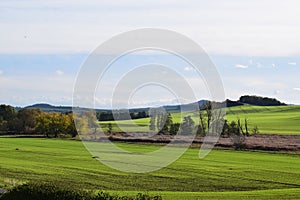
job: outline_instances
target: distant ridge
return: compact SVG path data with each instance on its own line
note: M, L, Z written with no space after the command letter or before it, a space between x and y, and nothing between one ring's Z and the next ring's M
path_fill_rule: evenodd
M285 106L286 104L281 102L274 98L264 97L262 97L254 95L243 95L245 96L241 96L238 102L246 104L254 105L259 106Z
M56 108L57 107L46 103L39 103L37 104L31 105L24 108L48 108L48 109L52 108Z
M40 109L44 112L59 112L63 113L70 112L72 111L72 107L70 106L55 106L45 103L40 103L32 105L31 105L24 108L31 109Z
M227 99L226 102L226 106L229 107L239 106L244 105L244 104L238 101L234 101Z
M241 106L246 104L260 106L280 106L287 105L273 98L263 97L252 95L244 95L239 98L239 100L235 101L228 99L224 102L219 103L221 104L226 103L226 106L229 107ZM171 113L175 112L186 111L190 111L195 110L195 106L199 106L201 108L210 100L200 100L200 101L193 103L186 104L180 105L168 105L162 106L166 111ZM44 112L59 112L64 113L73 111L71 106L55 106L45 103L39 103L37 104L31 105L24 108L35 109L40 109ZM147 108L134 108L128 110L131 112L147 112L148 114L150 107L145 107ZM95 109L96 112L111 112L111 110L109 109Z

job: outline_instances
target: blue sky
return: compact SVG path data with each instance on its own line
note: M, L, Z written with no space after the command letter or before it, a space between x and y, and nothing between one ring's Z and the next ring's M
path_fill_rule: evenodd
M0 93L0 103L22 106L39 102L46 102L57 105L71 105L73 88L77 73L87 57L98 45L117 34L134 29L148 27L161 28L176 31L187 36L202 46L215 64L223 81L226 98L236 99L242 94L253 94L274 97L288 103L300 104L300 84L299 80L300 50L300 28L299 1L260 0L246 1L232 0L216 1L176 1L172 0L160 1L155 0L151 1L126 0L122 1L85 1L81 0L73 1L68 0L54 1L47 0L43 1L31 0L26 1L12 0L0 0ZM159 92L148 96L144 93L136 96L136 105L140 106L157 104L161 103L168 104L174 100L169 96ZM170 65L182 67L182 71L188 78L193 79L193 70L170 57L160 57ZM147 61L147 55L136 55L129 61L123 61L113 69L112 74L122 73L120 69L121 64L128 67L136 63L132 60ZM97 93L100 107L109 107L109 95ZM196 98L208 98L205 92ZM113 77L106 79L108 88Z

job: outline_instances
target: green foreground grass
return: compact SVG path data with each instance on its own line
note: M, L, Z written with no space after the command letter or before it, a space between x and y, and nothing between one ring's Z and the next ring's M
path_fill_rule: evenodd
M180 200L184 199L186 200L191 199L201 199L220 200L220 199L224 200L228 200L251 199L299 199L300 195L300 189L276 189L272 190L265 190L245 191L223 192L168 192L156 191L148 192L149 195L156 195L160 194L163 199L171 200L176 199ZM125 191L110 191L110 193L115 194L113 193L129 196L133 196L137 194L137 192L133 191L123 192Z
M244 119L248 119L250 129L253 129L254 126L258 126L260 133L269 134L300 134L300 106L257 106L246 105L242 106L232 107L226 109L226 119L229 121L240 119L243 121ZM131 124L130 121L125 120L123 121L118 121L118 127L114 121L104 122L100 123L103 128L106 129L108 123L112 123L114 132L115 131L136 132L136 131L143 132L149 132L149 118L142 119L133 120L134 124ZM175 122L181 122L181 117L180 113L172 113L174 123ZM193 112L189 114L193 117Z
M143 174L129 174L114 170L102 164L91 156L84 147L82 143L77 141L54 139L0 138L0 187L8 187L14 184L21 184L27 182L58 182L82 189L103 190L124 195L140 192L147 192L151 194L160 194L166 199L254 199L276 199L300 199L300 156L296 154L226 150L213 150L205 159L199 160L198 155L198 149L190 149L178 160L169 166L154 172ZM132 152L147 152L157 150L160 146L136 144L117 143L118 146Z

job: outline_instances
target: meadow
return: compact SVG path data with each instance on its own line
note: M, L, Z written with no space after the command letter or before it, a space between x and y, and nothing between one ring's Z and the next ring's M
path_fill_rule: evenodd
M169 166L154 172L143 174L130 174L114 170L102 164L88 152L80 141L56 139L21 138L0 138L0 187L7 187L28 182L57 182L81 189L102 190L125 195L132 195L138 192L146 192L150 194L160 194L165 199L254 199L283 199L300 199L300 159L299 154L259 151L214 150L204 159L198 159L199 149L191 148L178 160ZM118 146L132 152L147 152L154 151L161 147L156 145L150 145L123 143L117 143Z
M259 106L246 105L242 106L231 107L226 109L226 116L225 118L229 121L240 119L242 120L247 119L249 124L249 128L252 129L257 125L260 133L267 134L300 134L300 106ZM144 118L142 119L137 119L133 121L138 127L132 125L126 120L122 121L118 121L118 126L116 126L116 122L112 121L100 122L101 126L105 129L107 128L107 124L111 123L113 127L113 131L117 131L136 132L134 131L143 132L149 132L149 118ZM180 113L172 113L173 121L176 122L180 122L181 120ZM191 117L195 114L190 113Z

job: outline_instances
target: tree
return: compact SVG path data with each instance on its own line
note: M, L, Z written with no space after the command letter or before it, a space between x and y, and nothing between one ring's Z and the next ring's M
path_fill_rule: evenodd
M73 116L73 113L68 113L66 114L68 123L69 124L66 131L69 135L70 133L72 137L76 137L78 135L75 124Z
M239 131L238 132L238 127L236 122L234 121L232 121L229 125L229 130L228 130L230 134L235 135L237 135Z
M237 135L241 136L239 135L244 135L243 127L240 121L240 119L237 120L237 126L238 128Z
M65 132L65 123L64 119L63 114L59 113L47 113L49 114L45 115L47 123L45 128L47 137L51 136L49 135L54 135L55 138L59 137L57 136Z
M176 135L179 131L180 127L180 123L172 123L170 126L170 134L172 135Z
M167 134L165 133L170 133L170 128L172 123L173 125L173 122L172 117L170 113L166 114L162 114L161 124L163 124L162 128L161 129L160 133Z
M196 125L197 133L195 133L199 136L205 136L206 135L205 128L204 129L200 123L197 127Z
M173 123L172 116L170 113L164 114L166 113L160 112L157 110L151 110L150 117L150 121L149 128L151 131L155 131L157 127L157 129L159 133L166 134L171 133L171 127ZM174 128L173 130L173 134L175 132ZM175 128L176 126L172 127Z
M88 125L89 129L93 129L94 133L96 133L97 129L98 127L99 129L99 124L97 122L97 118L93 111L94 110L90 110L88 111L83 113L82 115L86 116L86 117L88 121Z
M202 134L206 135L210 130L213 113L212 108L212 102L208 101L208 102L201 106L199 111L200 125L196 128L201 129L197 131L199 134L204 135Z
M244 121L244 125L242 124L240 119L238 119L237 122L233 121L228 125L227 121L225 121L225 122L222 133L224 135L226 134L232 138L234 146L239 149L242 148L244 148L246 144L245 145L246 137L248 137L250 135L248 129L248 121L246 118ZM253 133L257 131L258 131L258 129L256 125L253 130ZM244 129L245 127L245 131Z
M157 126L158 132L160 132L162 128L163 121L163 117L161 113L156 113L157 115L156 119L157 117Z
M0 131L11 131L12 125L12 121L16 119L16 115L17 115L16 111L12 106L6 105L0 105Z
M43 134L47 137L51 137L53 135L55 138L61 135L70 135L74 138L77 134L77 131L74 123L73 116L71 113L66 114L58 113L43 113L39 116L38 120L38 124L36 130L38 133L42 133Z
M107 127L107 131L110 135L112 132L112 124L110 123L108 123Z
M206 133L206 126L203 112L200 110L199 113L200 120L200 124L198 128L199 132L200 133L205 135Z
M212 104L209 100L209 102L207 102L204 106L206 114L207 120L207 129L209 132L212 118Z
M245 127L245 131L247 131L245 133L247 137L250 135L248 129L248 120L246 117L244 121L245 125L244 123Z
M143 112L138 112L137 116L134 118L138 119L140 118L144 118L148 117L145 111L141 111Z
M150 115L150 123L149 128L151 131L155 131L156 129L156 122L155 124L156 120L156 114L153 110L152 113Z
M181 132L180 130L181 134L182 134L186 135L194 133L193 132L193 130L195 126L195 123L191 117L192 116L186 116L188 117L184 117L184 119L181 125Z
M258 134L259 132L259 130L257 126L255 126L252 131L253 134Z
M30 133L34 132L36 127L37 127L38 121L38 119L41 113L42 113L40 109L21 109L17 114L17 119L18 117L20 124L21 122L21 128L20 132L25 133Z
M225 136L229 137L230 135L230 127L227 120L224 121L223 129L221 135L224 137Z
M255 96L245 95L240 97L239 102L253 105L264 106L277 106L281 105L282 106L286 105L286 104L279 101L273 98L263 97Z
M1 106L0 104L0 121L9 121L15 118L17 113L16 114L16 110L12 107L13 106L7 105L2 104Z
M50 129L49 131L50 118L48 116L50 115L46 113L42 113L39 117L38 120L38 124L36 129L38 133L42 133L43 134L47 137L49 137Z

